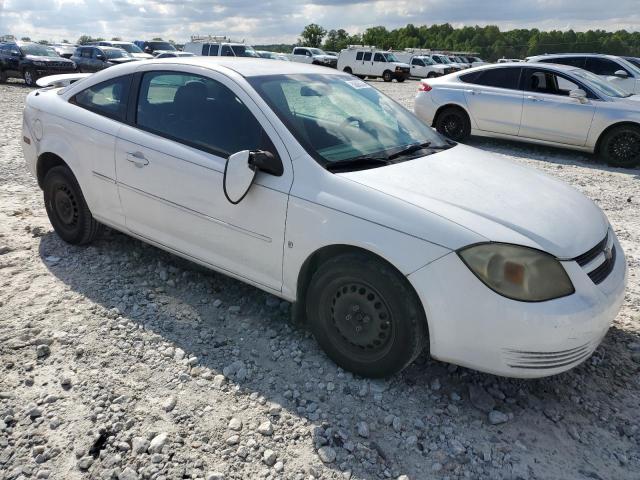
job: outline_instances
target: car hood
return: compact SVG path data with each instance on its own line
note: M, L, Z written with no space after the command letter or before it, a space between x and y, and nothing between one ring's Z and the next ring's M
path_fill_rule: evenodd
M73 63L73 62L63 57L40 56L31 55L28 55L24 57L30 61L51 62L62 62Z
M141 52L139 53L131 53L131 55L135 58L143 59L147 59L154 58L153 55Z
M139 60L138 58L126 57L122 57L118 58L106 59L111 63L118 64L130 62Z
M576 190L562 182L531 169L500 158L496 155L466 146L459 145L453 148L421 158L379 168L344 173L340 176L444 218L474 232L491 241L519 244L541 249L561 259L574 258L592 248L607 234L608 222L601 210L593 202Z

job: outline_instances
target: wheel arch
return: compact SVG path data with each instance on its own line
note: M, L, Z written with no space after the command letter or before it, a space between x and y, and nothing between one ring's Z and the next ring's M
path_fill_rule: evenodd
M623 120L625 121L620 121L612 124L608 126L599 134L595 144L594 151L596 155L600 153L601 144L604 137L612 130L619 127L624 126L632 126L640 128L640 122L629 120Z
M305 322L304 301L309 285L311 279L315 271L325 262L339 255L348 254L358 254L369 257L373 260L383 263L396 272L405 281L407 286L415 295L424 316L427 333L430 332L427 311L420 296L412 283L392 262L380 255L372 251L362 247L346 244L334 244L321 247L310 254L303 263L299 271L296 286L296 306L293 312L294 319L300 323Z
M471 125L472 122L472 118L470 114L466 108L458 103L449 102L439 107L434 115L431 127L435 127L437 121L440 114L446 109L451 108L455 108L462 111L468 118Z
M65 166L71 170L71 167L65 162L63 158L56 154L52 152L44 152L38 156L36 167L36 172L37 180L38 184L41 189L43 188L43 183L47 173L53 168L57 166Z

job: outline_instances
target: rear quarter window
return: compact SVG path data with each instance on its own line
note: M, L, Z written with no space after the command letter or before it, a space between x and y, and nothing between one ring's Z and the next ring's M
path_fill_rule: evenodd
M510 68L495 68L474 72L460 76L460 78L463 82L468 83L492 87L508 89L519 89L519 83L521 68L512 67Z

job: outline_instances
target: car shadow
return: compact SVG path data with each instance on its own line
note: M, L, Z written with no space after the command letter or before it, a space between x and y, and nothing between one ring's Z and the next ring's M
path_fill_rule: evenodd
M620 168L607 166L597 155L558 147L546 146L512 140L473 136L463 142L464 144L496 153L511 156L520 156L527 159L544 161L548 163L559 165L574 165L611 172L633 175L640 179L640 167L632 168Z
M120 317L156 334L189 357L198 357L181 382L205 382L206 388L214 389L212 377L225 371L228 378L227 390L235 386L242 392L257 395L278 404L291 415L304 418L331 434L325 440L338 452L338 459L328 467L339 470L339 465L353 470L353 479L372 478L372 469L423 479L425 465L440 465L443 473L458 474L469 462L482 464L485 476L493 473L491 459L515 456L535 473L541 454L553 463L553 452L559 444L576 457L576 465L583 465L585 477L622 478L632 474L619 467L587 461L595 452L579 438L598 438L623 452L634 448L634 440L617 432L637 420L624 406L639 397L638 365L633 362L626 346L640 338L614 326L596 353L579 367L558 376L534 380L509 379L481 373L432 360L425 353L400 374L385 380L369 381L342 371L327 359L305 327L290 323L289 304L246 284L211 271L108 228L90 247L74 247L63 242L52 231L40 237L39 253L48 270L66 286L99 306L95 314L105 315L105 322ZM470 400L470 388L482 387L485 405L505 413L510 419L501 425L490 425L487 413ZM104 349L122 349L121 337L103 333ZM368 439L358 435L357 421L367 421L372 431ZM606 405L607 412L617 412L613 429L598 406ZM244 366L246 375L232 374ZM463 445L456 439L464 431ZM123 365L115 365L119 376ZM166 386L167 394L176 384Z

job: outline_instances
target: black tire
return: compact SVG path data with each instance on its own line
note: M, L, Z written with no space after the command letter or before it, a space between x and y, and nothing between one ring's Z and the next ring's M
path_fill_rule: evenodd
M5 71L1 70L0 71L0 83L5 83L7 80L7 75Z
M352 69L349 67L345 67L343 70L345 73L352 74Z
M344 254L330 260L321 265L311 278L306 298L306 312L309 326L316 339L328 356L344 369L365 377L385 377L399 372L411 363L422 351L427 335L426 319L417 295L404 277L387 264L360 254Z
M426 77L427 79L436 78L436 74L433 72L429 72Z
M34 69L28 68L23 73L23 77L27 86L32 87L36 86L37 76L37 75Z
M455 141L459 141L463 140L470 135L471 127L469 117L462 109L455 107L448 107L439 113L436 119L435 124L436 130L443 135Z
M355 76L362 80L365 80L366 78L366 76L364 75L357 75Z
M53 168L46 174L43 184L43 191L45 207L51 223L55 231L65 242L76 245L88 244L98 235L101 225L93 217L87 205L78 182L69 168L65 166L58 166Z
M402 83L407 79L404 77L397 77L396 80L398 83Z
M384 82L390 82L393 80L393 76L391 71L387 70L385 72L384 70L382 77Z
M631 168L640 165L640 126L632 125L621 125L610 130L603 136L600 145L599 152L601 156L608 165L616 167Z

